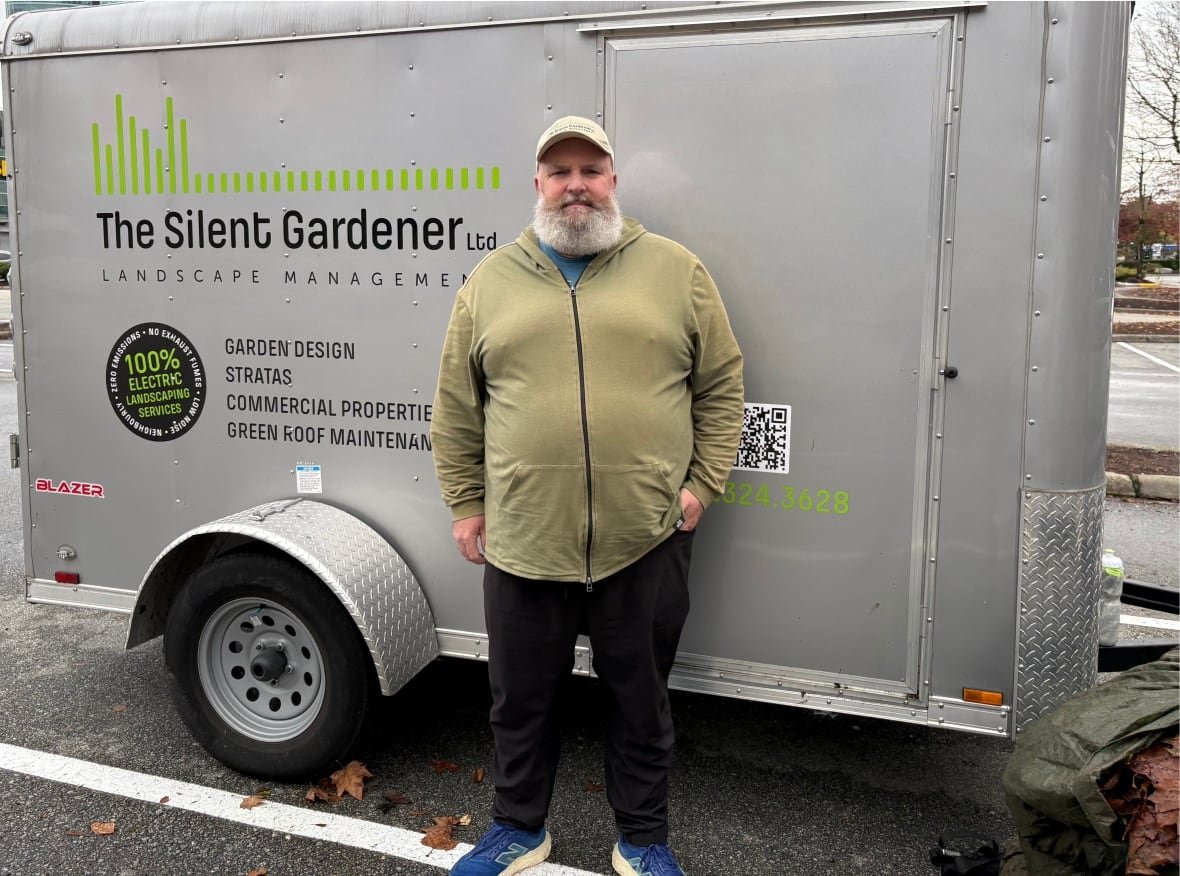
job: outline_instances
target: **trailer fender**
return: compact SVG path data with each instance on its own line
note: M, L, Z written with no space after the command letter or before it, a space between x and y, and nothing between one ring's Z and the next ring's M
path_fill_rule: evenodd
M199 526L181 535L161 552L145 575L131 616L126 647L131 648L162 634L167 616L175 596L194 570L217 556L251 544L267 545L301 563L339 599L357 626L369 650L382 694L392 695L440 654L432 611L412 571L390 544L370 526L343 510L312 500L294 499L267 503Z

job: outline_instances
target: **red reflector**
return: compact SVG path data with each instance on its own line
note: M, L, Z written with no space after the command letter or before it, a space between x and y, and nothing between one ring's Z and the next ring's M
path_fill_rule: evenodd
M74 572L56 571L55 574L55 581L60 584L75 585L79 584L80 580L80 575Z

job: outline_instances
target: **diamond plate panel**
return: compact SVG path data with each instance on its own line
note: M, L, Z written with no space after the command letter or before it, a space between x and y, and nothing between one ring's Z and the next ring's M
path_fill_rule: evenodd
M1016 718L1018 731L1074 694L1088 689L1096 683L1098 646L1097 616L1102 535L1104 486L1086 492L1026 492L1023 504L1023 529L1021 543L1020 617L1018 642Z
M371 652L382 692L388 695L396 692L439 654L434 617L423 593L405 562L376 531L347 512L319 502L299 499L268 503L212 522L188 532L165 550L161 556L170 557L181 543L199 534L232 532L270 544L302 563L334 592L352 616Z

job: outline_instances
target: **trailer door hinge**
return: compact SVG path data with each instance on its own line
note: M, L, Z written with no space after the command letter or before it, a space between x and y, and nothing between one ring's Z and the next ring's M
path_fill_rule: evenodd
M20 435L15 433L10 433L10 466L13 468L20 468Z

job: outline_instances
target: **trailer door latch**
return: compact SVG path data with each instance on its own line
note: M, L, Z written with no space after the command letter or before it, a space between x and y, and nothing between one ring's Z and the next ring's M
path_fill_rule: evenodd
M15 433L10 433L10 467L15 468L20 468L20 451L19 434Z

